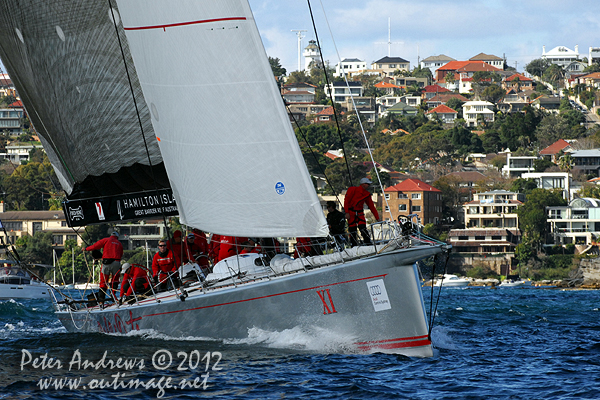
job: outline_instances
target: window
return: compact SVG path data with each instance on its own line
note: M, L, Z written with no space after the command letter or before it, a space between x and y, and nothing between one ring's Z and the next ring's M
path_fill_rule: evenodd
M421 212L421 206L411 206L411 212Z
M21 231L22 229L22 222L20 221L11 221L7 222L4 222L4 225L7 231Z
M77 241L77 235L67 235L66 238L66 240L72 240Z
M502 237L500 236L492 236L492 240L502 240Z
M385 194L385 199L388 200L390 200L390 194L388 193Z
M33 230L33 234L34 234L42 230L42 223L40 222L33 222L32 224Z
M53 244L58 245L62 245L63 243L63 236L61 235L53 235Z
M389 212L390 210L389 211L389 206L385 206L385 212Z
M398 199L408 199L408 195L400 192L398 194Z
M414 201L415 200L421 199L421 193L413 193L412 195L411 193L411 197Z
M481 241L485 240L485 236L475 236L475 240L480 241Z
M67 226L67 222L65 221L61 221L61 227L66 227Z
M398 207L398 211L400 212L407 211L407 205L405 204L400 204Z
M459 235L458 240L462 241L466 241L470 239L469 238L468 236L460 236Z

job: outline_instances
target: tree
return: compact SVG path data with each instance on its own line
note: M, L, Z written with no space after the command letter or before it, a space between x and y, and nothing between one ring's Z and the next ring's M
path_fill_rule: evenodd
M412 70L411 75L414 77L428 78L430 82L432 78L433 77L430 69L428 68L422 68L421 66L417 66Z
M277 83L279 87L280 86L282 81L286 74L286 69L281 66L279 58L276 58L268 57L269 62Z
M530 74L534 76L541 77L545 71L550 65L550 62L546 59L535 59L526 65L525 70Z
M542 76L543 80L551 84L555 87L558 87L561 80L564 79L565 73L564 69L560 66L556 64L551 64L544 72Z
M527 194L531 192L532 190L537 189L537 184L536 180L531 178L526 179L520 178L516 178L513 182L511 186L510 191L518 193Z
M562 197L562 190L550 191L543 189L534 189L527 195L527 199L524 204L517 208L516 212L519 218L519 227L533 248L539 250L545 239L547 231L547 215L545 207L552 206L559 206L566 205L566 201Z
M540 159L534 160L534 166L535 172L544 172L548 169L557 166L553 162L545 158Z
M440 178L433 183L433 186L441 191L442 203L442 211L443 219L450 221L458 221L458 212L460 208L460 195L461 187L460 189L461 180L458 176L448 175Z
M582 187L579 192L579 196L581 197L585 197L597 199L600 199L600 186L586 182L582 186Z
M17 250L23 262L30 264L43 264L52 265L52 232L40 232L35 233L33 236L26 236L24 241L18 242Z
M495 104L496 103L505 96L505 92L500 86L496 85L490 85L484 89L481 95L482 99L483 100L491 102Z
M451 98L446 102L446 106L447 106L453 109L459 113L461 116L462 114L462 105L465 103L460 100L461 99L455 98Z
M571 155L569 154L564 154L559 158L558 163L559 167L563 170L567 172L570 172L574 165L574 161Z

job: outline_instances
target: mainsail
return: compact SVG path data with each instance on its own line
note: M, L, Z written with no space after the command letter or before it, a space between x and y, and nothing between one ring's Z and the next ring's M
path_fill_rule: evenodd
M186 225L198 227L210 232L239 236L327 236L327 227L323 213L275 82L251 10L246 0L197 1L143 0L117 0L118 7L146 102L151 110L152 120L182 221Z
M21 0L0 2L0 56L12 79L60 181L70 200L89 199L92 208L104 196L120 195L121 201L130 193L135 193L134 197L169 194L168 180L149 114L131 58L124 33L115 29L108 1L76 0ZM74 207L75 222L85 223L80 217L85 207ZM122 212L118 213L114 202L114 219L127 218ZM105 221L112 219L102 213ZM130 89L131 82L134 94Z

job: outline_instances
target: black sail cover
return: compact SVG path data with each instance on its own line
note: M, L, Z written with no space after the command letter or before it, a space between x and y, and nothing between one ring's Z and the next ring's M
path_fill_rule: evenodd
M69 226L80 226L92 223L144 218L160 215L176 215L177 211L146 104L118 15L114 1L102 0L20 0L0 2L0 57L12 80L67 196L64 207ZM118 30L113 22L113 14L116 18Z

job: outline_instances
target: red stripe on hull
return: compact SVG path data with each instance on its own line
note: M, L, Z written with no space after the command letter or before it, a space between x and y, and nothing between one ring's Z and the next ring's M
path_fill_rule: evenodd
M358 346L359 350L368 351L378 349L386 350L389 349L405 348L414 347L429 346L431 345L431 341L427 339L422 340L412 341L405 341L393 343L376 343L372 345ZM397 340L402 340L401 338Z
M222 18L203 20L185 22L177 23L162 25L146 26L136 27L125 27L124 30L140 30L157 29L161 29L165 30L167 28L199 24L228 21L242 20L246 20L246 17L231 17L227 18Z

